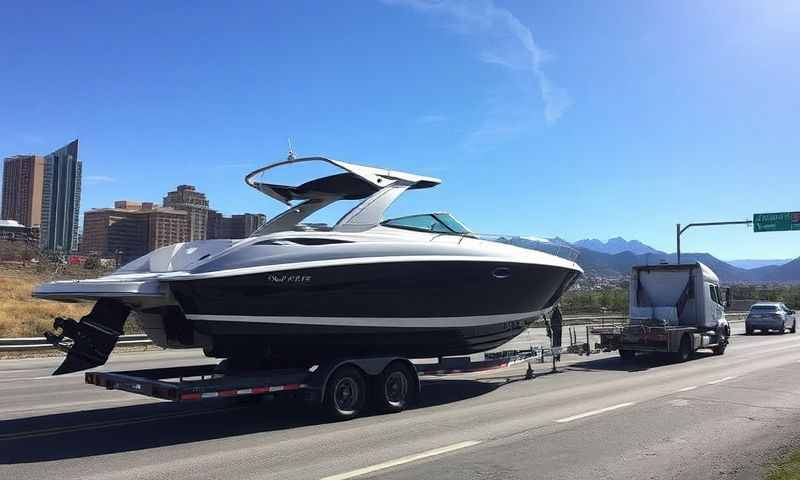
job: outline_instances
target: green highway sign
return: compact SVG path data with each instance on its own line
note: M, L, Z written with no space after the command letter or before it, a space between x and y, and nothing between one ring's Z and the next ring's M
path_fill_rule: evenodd
M754 214L753 219L753 224L754 232L766 232L785 231L796 230L800 231L800 212L780 212L778 213L768 213Z

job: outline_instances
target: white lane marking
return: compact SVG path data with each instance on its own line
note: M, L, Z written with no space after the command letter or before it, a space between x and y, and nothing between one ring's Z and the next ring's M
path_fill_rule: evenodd
M60 379L80 376L83 375L83 372L76 374L68 374L57 376L47 375L49 376L31 377L14 378L4 379L0 379L0 383L7 383L23 381L29 381L51 379Z
M33 377L33 380L49 380L63 378L78 377L82 377L84 374L84 372L79 372L77 373L60 375L56 376L50 375L37 377Z
M699 387L696 385L692 386L690 386L679 389L677 392L685 392L693 390Z
M591 411L576 415L555 420L555 422L560 423L566 423L575 420L599 414L618 409L630 406L635 404L635 402L626 402L596 410Z
M401 465L430 457L447 453L479 444L481 441L466 441L408 456L355 470L322 478L321 480L344 480L364 475L381 470Z
M735 376L729 376L727 377L723 377L723 378L707 382L708 385L713 385L729 380L736 378Z

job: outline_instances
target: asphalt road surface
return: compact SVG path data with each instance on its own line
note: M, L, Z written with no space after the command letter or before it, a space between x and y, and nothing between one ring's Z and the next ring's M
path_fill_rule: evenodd
M724 357L701 353L699 358L679 365L651 358L628 366L614 355L565 356L558 374L544 374L549 365L533 365L538 378L523 381L524 365L488 372L425 379L420 406L400 414L372 416L331 424L316 412L296 405L272 402L244 405L219 400L180 405L85 385L81 373L55 378L47 376L61 359L0 360L0 479L316 479L378 478L382 479L645 478L760 478L763 464L792 445L800 445L800 335L736 336ZM116 354L105 368L114 370L208 363L196 350ZM516 347L542 338L539 331L516 340Z

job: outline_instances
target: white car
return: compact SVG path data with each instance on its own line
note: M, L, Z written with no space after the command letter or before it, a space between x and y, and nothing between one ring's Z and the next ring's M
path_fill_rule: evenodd
M776 302L760 302L751 306L751 308L745 322L746 334L751 335L756 329L767 334L771 329L783 334L788 328L791 334L796 332L796 318L795 311L788 308L785 304Z

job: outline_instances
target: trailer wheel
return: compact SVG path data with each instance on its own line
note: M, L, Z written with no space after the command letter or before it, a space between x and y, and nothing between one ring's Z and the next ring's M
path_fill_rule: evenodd
M400 362L392 362L375 379L374 383L373 400L376 410L388 413L399 412L405 409L414 400L416 383L414 375L406 365Z
M692 355L692 350L690 337L688 335L684 335L681 340L678 352L676 352L676 358L678 362L684 362L690 359Z
M357 417L363 410L367 400L367 393L366 382L364 376L360 370L351 366L342 366L334 372L327 383L324 404L327 411L335 420L343 420Z
M635 360L635 352L634 350L630 350L620 349L619 354L623 362L631 362Z

